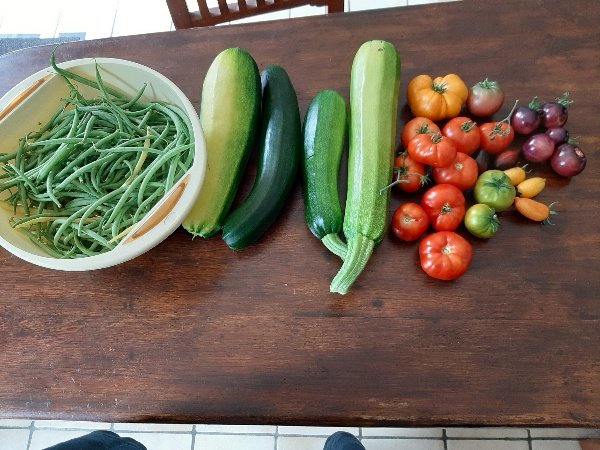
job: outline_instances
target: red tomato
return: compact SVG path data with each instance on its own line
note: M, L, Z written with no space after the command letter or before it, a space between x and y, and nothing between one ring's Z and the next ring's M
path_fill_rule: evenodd
M446 183L455 186L461 190L466 190L472 187L478 179L478 166L476 160L464 153L458 152L453 163L452 163L446 167L438 168L433 168L433 177L437 184L441 184Z
M433 233L425 237L419 244L419 252L421 267L428 275L434 278L444 280L452 280L458 278L466 271L472 260L472 247L463 237L456 233L451 231L443 231Z
M432 187L425 192L421 200L421 205L427 214L433 227L437 231L451 231L457 228L461 224L465 214L465 197L460 189L450 184L439 184Z
M440 132L439 127L434 122L427 118L423 117L416 117L407 122L403 128L401 134L401 142L404 149L408 147L409 141L416 136L420 134L435 134Z
M425 174L425 166L422 164L414 160L406 153L401 153L394 159L394 171L395 175L394 184L400 189L406 192L415 192L429 180Z
M392 230L397 237L406 241L413 241L419 238L427 229L429 225L429 218L421 206L416 203L407 202L400 205L395 211L392 218Z
M491 154L497 154L508 147L512 142L514 138L514 131L509 122L505 121L499 122L491 122L485 123L480 126L481 138L480 147L484 150Z
M454 161L456 154L456 148L453 142L439 133L432 135L420 134L413 138L409 143L407 149L410 156L418 162L429 165L433 167L443 167L448 165Z
M456 147L457 152L461 152L469 155L479 148L481 137L479 128L476 123L467 117L457 117L447 122L442 130L442 134L453 141Z

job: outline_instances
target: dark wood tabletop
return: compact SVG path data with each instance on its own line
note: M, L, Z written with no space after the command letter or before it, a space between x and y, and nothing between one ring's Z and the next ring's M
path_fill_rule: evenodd
M129 59L154 68L173 80L197 106L205 73L216 54L228 46L242 46L252 54L261 68L274 62L286 68L297 90L302 116L311 97L323 88L334 88L348 98L349 72L355 51L366 39L387 39L396 45L402 60L399 129L409 118L405 97L407 81L417 74L460 74L469 86L486 77L500 81L507 99L497 118L506 114L516 98L526 103L535 95L549 100L568 90L574 100L567 126L589 157L586 170L574 179L558 178L545 164L532 167L533 173L549 179L540 201L558 203L554 226L531 223L511 210L501 214L501 231L488 242L469 237L475 257L466 275L451 283L427 278L418 265L416 243L403 243L388 233L348 296L329 295L329 283L341 264L310 233L305 223L301 191L298 185L278 221L261 241L242 251L230 251L219 237L194 240L181 228L150 252L117 267L86 273L65 273L32 266L0 248L0 417L121 421L427 426L431 425L600 426L600 113L600 3L596 0L466 1L252 24L188 30L63 44L57 49L57 60L97 56ZM43 46L0 56L0 94L46 65L53 47ZM418 198L393 193L389 215L402 200ZM251 166L241 196L251 183Z

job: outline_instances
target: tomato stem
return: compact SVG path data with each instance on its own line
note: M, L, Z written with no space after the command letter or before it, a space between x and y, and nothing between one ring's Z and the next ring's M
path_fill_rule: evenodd
M496 81L492 81L490 80L486 77L484 80L480 81L477 83L481 88L488 89L493 89L498 87L498 83Z
M573 102L574 101L569 99L569 92L565 91L561 96L556 98L555 102L567 108L573 103Z
M534 96L533 98L528 105L528 108L539 113L542 109L542 105L537 96Z
M431 139L432 143L437 144L442 141L443 137L441 133L440 132L434 133L436 134L431 135Z
M506 136L510 134L511 127L510 123L510 119L517 106L519 100L516 100L512 108L507 117L497 122L495 126L490 130L489 136L492 140L495 135ZM506 129L502 130L503 123L507 123Z
M446 93L447 85L445 81L440 82L442 83L438 83L432 82L431 88L436 92L440 94Z
M460 126L460 127L463 132L467 132L471 131L476 124L474 121L470 120L464 122L462 122Z

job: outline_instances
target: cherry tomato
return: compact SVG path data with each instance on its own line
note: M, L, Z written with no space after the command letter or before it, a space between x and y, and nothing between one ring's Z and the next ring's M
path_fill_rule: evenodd
M452 231L441 231L430 234L421 240L419 247L419 252L421 267L431 277L442 280L452 280L457 278L464 274L471 262L472 258L472 247L463 237Z
M491 154L498 154L508 147L512 142L514 138L514 131L511 125L507 122L489 122L483 124L480 126L481 138L480 147L484 150Z
M401 142L404 149L408 147L409 141L416 136L420 134L435 134L440 132L440 129L437 124L429 119L424 117L416 117L407 122L403 128L401 134Z
M410 156L418 162L429 165L433 167L443 167L449 165L455 159L456 153L456 148L454 142L438 133L434 135L419 134L409 142L407 149Z
M469 93L466 104L470 113L476 116L483 117L491 116L501 108L504 100L504 95L502 90L496 81L491 81L486 78L486 79L477 83L469 89Z
M433 168L433 177L437 184L447 183L455 186L461 190L466 190L472 187L478 179L478 166L476 160L464 153L457 152L455 160L449 166L438 168Z
M425 173L425 166L422 164L412 159L405 151L397 156L394 161L394 170L395 176L393 184L402 191L409 192L416 192L419 188L427 183L428 179Z
M476 123L467 117L457 117L447 122L442 130L442 134L453 141L456 147L457 152L461 152L469 155L479 148L481 137L480 131Z
M465 214L465 197L460 189L450 184L439 184L432 187L425 192L421 200L421 205L427 214L433 227L437 231L451 231L456 229L461 223Z
M408 202L400 205L393 214L391 227L394 234L399 238L406 241L413 241L419 238L427 229L429 225L429 219L426 213L420 205L416 203Z

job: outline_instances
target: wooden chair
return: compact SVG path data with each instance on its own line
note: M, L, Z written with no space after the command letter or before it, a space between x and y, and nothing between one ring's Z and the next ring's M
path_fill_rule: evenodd
M218 8L208 8L206 0L197 0L199 11L190 11L185 0L166 0L174 24L177 29L215 25L221 23L237 20L242 18L274 11L286 9L304 5L324 6L328 6L328 13L344 12L344 0L310 0L306 1L296 0L238 0L237 3L228 3L227 0L218 0Z

